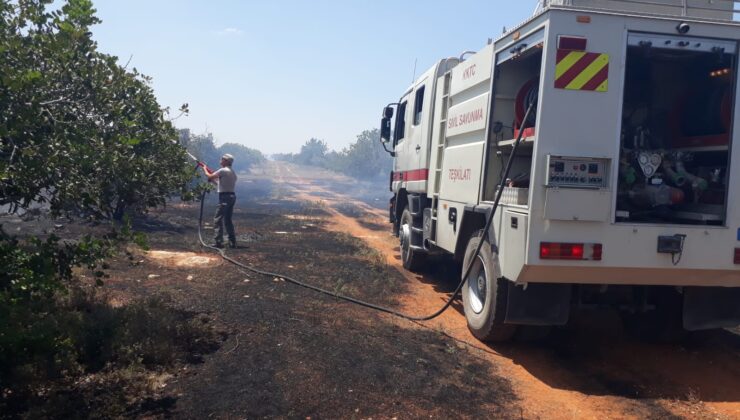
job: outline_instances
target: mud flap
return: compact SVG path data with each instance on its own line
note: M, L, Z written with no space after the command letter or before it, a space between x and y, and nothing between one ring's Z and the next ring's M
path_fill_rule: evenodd
M740 325L740 288L704 287L685 287L684 292L683 325L685 329L692 331L710 329L734 327Z
M412 217L411 235L410 239L412 248L418 251L426 252L423 245L424 241L423 226L423 212L427 203L425 197L413 194L407 196L409 211Z
M540 326L555 326L567 324L569 318L572 286L568 284L555 284L529 283L526 289L522 286L511 283L508 292L508 298L505 322L513 324Z
M432 208L425 208L423 212L423 241L425 249L428 249L428 241L433 239L433 231Z
M389 222L395 224L396 222L396 197L395 195L389 199Z
M422 215L423 207L423 201L421 197L417 195L410 195L406 198L408 198L408 202L409 210L414 218L418 217Z

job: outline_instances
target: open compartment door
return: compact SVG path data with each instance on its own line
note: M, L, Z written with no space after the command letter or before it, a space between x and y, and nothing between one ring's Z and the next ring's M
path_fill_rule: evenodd
M702 225L725 225L731 181L729 176L731 140L734 123L735 85L737 77L737 43L731 41L648 34L630 34L628 41L623 108L616 222L636 223Z

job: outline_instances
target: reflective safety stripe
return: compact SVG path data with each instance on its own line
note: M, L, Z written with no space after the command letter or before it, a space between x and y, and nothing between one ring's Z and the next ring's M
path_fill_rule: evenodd
M397 172L393 172L393 181L425 181L428 179L428 175L429 169L418 169L416 170Z
M608 81L609 57L607 54L591 53L580 51L558 50L556 58L556 68L555 87L561 89L595 91L604 92L608 90Z

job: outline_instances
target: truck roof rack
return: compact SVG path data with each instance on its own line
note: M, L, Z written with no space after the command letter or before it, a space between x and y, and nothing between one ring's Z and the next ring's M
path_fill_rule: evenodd
M740 13L738 6L739 0L539 0L535 14L549 7L561 7L589 9L622 12L642 13L654 15L660 15L690 17L732 21L735 13Z

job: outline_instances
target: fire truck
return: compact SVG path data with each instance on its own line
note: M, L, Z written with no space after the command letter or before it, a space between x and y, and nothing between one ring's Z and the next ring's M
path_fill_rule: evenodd
M656 338L670 331L724 328L740 325L740 150L737 129L738 53L740 24L733 22L735 0L541 0L533 16L477 51L439 60L382 112L381 144L395 158L390 180L390 221L398 238L404 267L412 271L425 270L430 259L452 254L467 273L461 292L467 324L474 335L485 341L505 341L522 330L567 324L573 308L607 305L621 310L626 327Z

